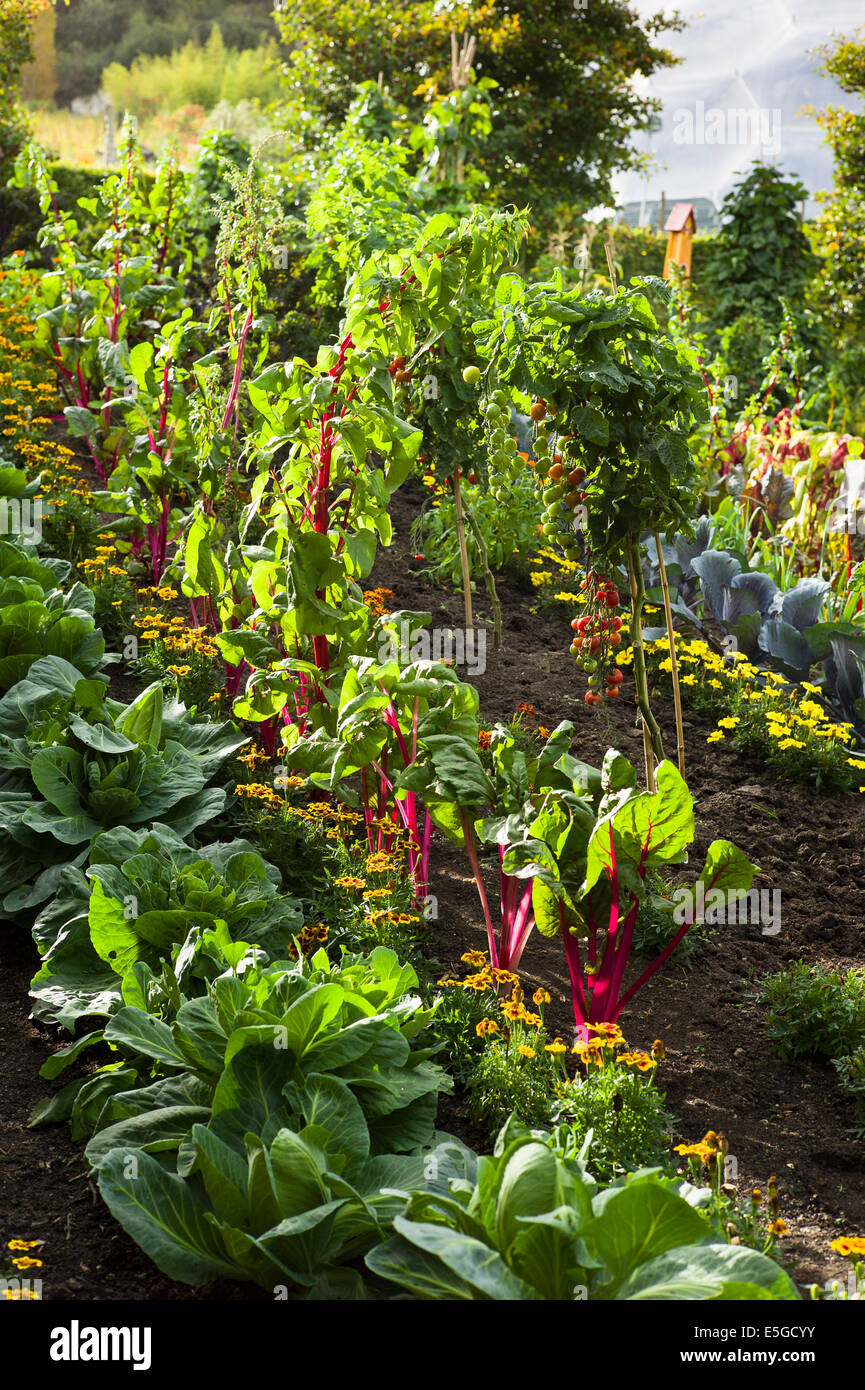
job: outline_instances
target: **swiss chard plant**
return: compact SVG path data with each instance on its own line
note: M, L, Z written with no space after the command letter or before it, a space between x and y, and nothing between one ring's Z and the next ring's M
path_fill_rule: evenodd
M183 179L173 158L163 162L154 180L148 181L142 173L139 143L132 128L127 125L121 143L122 166L118 172L107 175L96 198L80 200L86 213L100 216L104 230L94 245L88 245L74 214L59 208L57 184L50 174L41 151L33 147L21 156L18 178L37 187L45 222L39 236L56 257L56 268L44 274L40 288L44 308L37 321L38 337L57 367L70 433L84 440L99 478L107 480L123 451L123 420L117 418L117 406L122 406L129 377L129 349L153 334L155 312L161 315L155 326L178 318L184 302L181 278L190 268L193 253Z
M458 224L446 215L432 220L404 251L372 255L353 277L338 345L320 348L315 365L299 359L269 367L249 384L249 398L258 422L251 453L257 472L236 545L203 506L196 515L186 548L184 592L220 616L224 654L237 672L247 672L246 690L236 708L241 716L261 723L264 741L273 748L279 728L296 725L304 736L318 726L339 689L347 657L364 651L369 626L358 583L372 568L378 544L391 542L388 499L409 474L421 446L421 430L403 415L412 409L407 390L414 367L459 317L467 285L491 278L512 253L516 223L507 216L492 215Z
M683 862L694 835L693 801L682 777L668 760L658 766L656 792L640 792L633 767L622 754L610 749L600 772L565 755L557 766L571 778L569 791L553 790L542 798L527 826L527 837L512 846L502 861L507 872L533 877L533 909L537 928L543 935L560 937L565 948L577 1034L585 1041L591 1024L614 1023L628 1003L667 960L693 924L696 908L683 914L683 923L654 961L628 983L626 977L638 915L646 893L646 877L651 869ZM749 889L754 870L745 855L727 840L713 841L699 876L707 892L740 893Z

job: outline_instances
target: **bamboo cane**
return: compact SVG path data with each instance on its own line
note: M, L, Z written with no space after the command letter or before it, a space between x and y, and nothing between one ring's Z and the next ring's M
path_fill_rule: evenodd
M494 626L494 648L498 651L502 649L502 619L501 608L494 577L489 565L489 559L487 547L480 527L471 508L466 505L464 513L474 536L479 552L486 586L493 612Z
M473 629L473 617L470 574L461 491L459 469L454 467L453 478L457 534L460 554L465 615L465 625L467 633Z
M639 538L628 535L626 541L629 583L632 615L631 636L636 694L636 702L642 714L647 788L650 792L655 790L655 758L659 761L664 757L660 731L650 707L644 648L642 639L641 618L645 589L639 554Z
M655 531L655 538L664 603L671 667L676 726L678 767L683 779L685 775L685 755L681 697L675 641L667 574L662 549L660 534Z

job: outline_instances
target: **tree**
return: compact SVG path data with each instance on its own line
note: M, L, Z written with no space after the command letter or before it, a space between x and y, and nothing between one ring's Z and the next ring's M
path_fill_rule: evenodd
M311 140L343 120L357 83L380 77L414 119L450 86L450 30L477 35L476 74L498 82L492 101L493 130L480 157L493 199L531 206L536 216L544 219L561 203L587 206L609 198L611 172L638 162L630 140L633 131L645 128L656 104L635 92L632 81L676 60L655 42L664 31L681 28L680 22L659 15L640 20L623 0L592 0L584 9L570 0L497 0L409 3L405 0L300 0L276 18L290 51L284 70L289 120Z
M832 192L826 196L818 229L824 260L819 295L821 304L834 330L845 342L856 341L865 326L865 115L837 108L828 108L819 114L818 119L834 157L834 184ZM854 38L841 37L821 51L824 73L834 78L845 93L865 95L865 31L864 27Z
M139 55L166 55L190 42L205 43L214 25L219 24L226 47L253 48L274 33L272 18L273 0L149 0L145 7L136 0L71 0L68 11L59 10L56 37L58 60L58 102L66 105L76 96L87 96L99 90L102 70L114 61L127 66Z
M23 71L33 58L33 26L38 16L51 5L52 0L0 0L0 126L0 185L4 184L11 173L15 158L27 135L27 127L19 105L20 85Z

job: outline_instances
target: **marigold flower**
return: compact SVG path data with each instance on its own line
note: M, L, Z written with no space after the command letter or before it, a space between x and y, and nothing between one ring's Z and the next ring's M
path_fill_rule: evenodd
M494 1035L500 1033L500 1029L498 1024L495 1020L488 1018L483 1018L476 1026L476 1032L479 1037L485 1037Z
M471 950L462 954L460 960L466 964L479 969L484 967L487 963L487 957L485 953L477 950Z
M856 1256L865 1256L865 1237L841 1237L831 1243L831 1249L837 1253L845 1257Z

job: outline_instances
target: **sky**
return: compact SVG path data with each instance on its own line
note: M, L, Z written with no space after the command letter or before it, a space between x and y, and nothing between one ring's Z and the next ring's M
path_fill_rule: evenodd
M685 60L679 65L641 81L641 87L662 101L661 130L635 140L638 149L652 154L656 165L647 178L636 172L624 173L615 181L619 204L666 197L666 203L706 196L718 206L740 172L759 156L798 176L811 194L805 208L809 216L818 209L813 194L832 185L832 158L813 117L802 112L802 107L834 105L860 110L860 103L818 72L819 58L811 51L837 34L851 34L865 22L865 0L753 0L750 5L732 0L679 0L665 9L677 8L689 24L683 32L660 40ZM662 8L663 0L630 0L631 8L646 16Z

